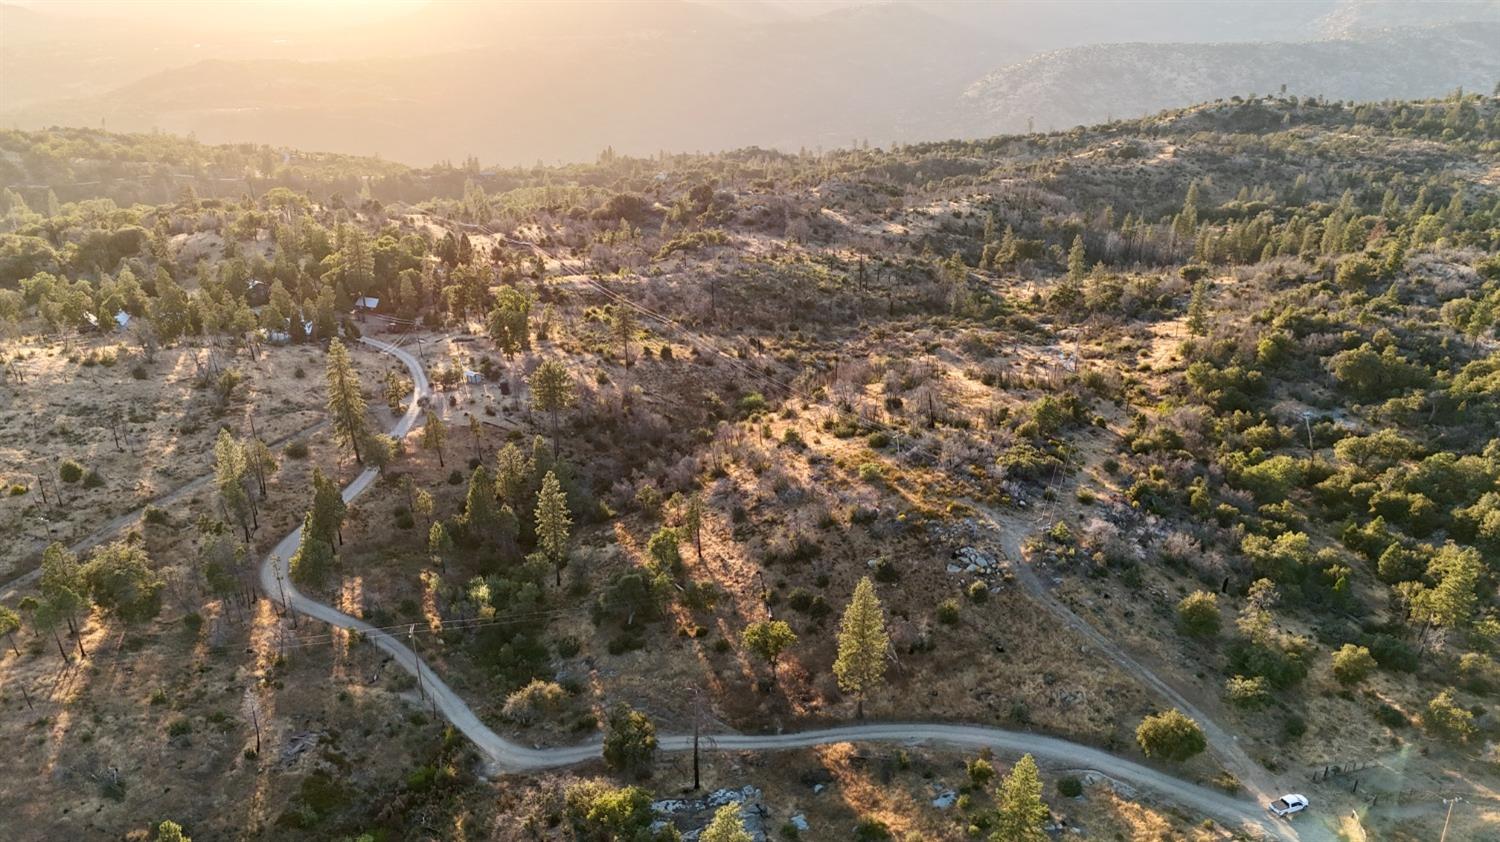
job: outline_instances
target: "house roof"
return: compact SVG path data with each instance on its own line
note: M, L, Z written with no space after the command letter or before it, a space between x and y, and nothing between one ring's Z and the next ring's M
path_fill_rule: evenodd
M356 308L373 309L378 308L381 299L374 297L360 297L355 302Z

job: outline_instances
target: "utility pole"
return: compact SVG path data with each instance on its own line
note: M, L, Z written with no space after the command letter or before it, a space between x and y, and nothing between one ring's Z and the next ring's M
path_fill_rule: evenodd
M288 613L291 613L293 626L297 625L296 613L290 611L290 607L287 598L285 587L284 575L281 569L281 560L279 556L273 555L272 560L273 572L277 582L284 616Z
M1455 797L1451 799L1442 799L1447 804L1448 808L1439 842L1445 842L1446 836L1449 826L1454 805L1463 799L1459 797Z
M425 694L425 687L422 672L422 663L420 658L415 651L416 646L415 641L415 623L409 625L408 634L409 645L414 657L414 665L419 687L419 693L425 705L427 698Z

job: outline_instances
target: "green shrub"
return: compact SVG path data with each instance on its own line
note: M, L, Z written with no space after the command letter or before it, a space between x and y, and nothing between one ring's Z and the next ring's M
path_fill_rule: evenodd
M936 616L938 621L946 625L955 625L959 622L960 616L960 611L959 604L956 600L950 599L941 603L936 610Z
M167 525L169 521L168 513L163 509L154 505L147 505L143 513L143 519L145 523L152 525Z
M294 441L287 444L284 449L284 453L288 458L295 459L305 459L309 454L309 449L307 443L302 441Z
M884 842L893 838L891 832L886 824L877 818L869 816L864 816L859 819L856 826L854 837L859 842Z
M1365 679L1376 667L1376 662L1368 648L1350 643L1346 643L1333 655L1332 664L1333 675L1342 685L1353 685Z
M83 466L76 461L71 459L66 459L59 465L58 470L59 476L63 482L71 483L75 483L79 481L83 478L85 472Z
M98 488L105 485L104 479L100 476L96 470L91 469L86 472L81 484L85 488Z
M1056 786L1059 794L1064 797L1071 798L1075 798L1082 795L1083 789L1082 783L1078 778L1069 776L1059 779Z
M1242 709L1251 710L1261 709L1269 704L1271 700L1268 682L1262 677L1232 676L1226 683L1226 698L1233 705Z
M1206 739L1202 730L1196 722L1176 709L1146 717L1138 727L1135 735L1142 750L1148 757L1180 762L1202 752L1206 747Z
M1222 620L1218 607L1216 594L1200 590L1186 596L1178 603L1176 611L1179 625L1186 634L1202 638L1216 637L1220 630Z
M989 589L987 584L982 581L974 581L966 589L967 596L974 602L979 603L985 602L989 595Z

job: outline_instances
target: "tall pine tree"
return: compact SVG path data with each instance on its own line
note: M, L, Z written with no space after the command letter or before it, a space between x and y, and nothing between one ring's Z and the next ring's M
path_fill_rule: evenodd
M571 522L565 494L554 471L549 471L544 478L537 500L536 511L536 533L538 545L553 564L556 574L556 586L561 587L561 572L567 560L567 547Z
M838 634L838 655L833 667L841 690L857 695L857 717L862 718L864 700L867 693L881 683L885 672L890 645L881 606L870 578L866 576L859 581L851 600L842 617Z
M327 403L336 436L340 442L351 447L357 462L363 464L360 445L368 434L365 412L365 404L358 375L354 370L347 348L335 337L330 343L326 369L328 394Z

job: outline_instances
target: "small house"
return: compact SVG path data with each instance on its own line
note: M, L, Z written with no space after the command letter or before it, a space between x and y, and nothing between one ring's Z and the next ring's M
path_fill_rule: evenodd
M373 312L377 310L380 302L380 298L363 296L355 300L354 306L355 312Z

